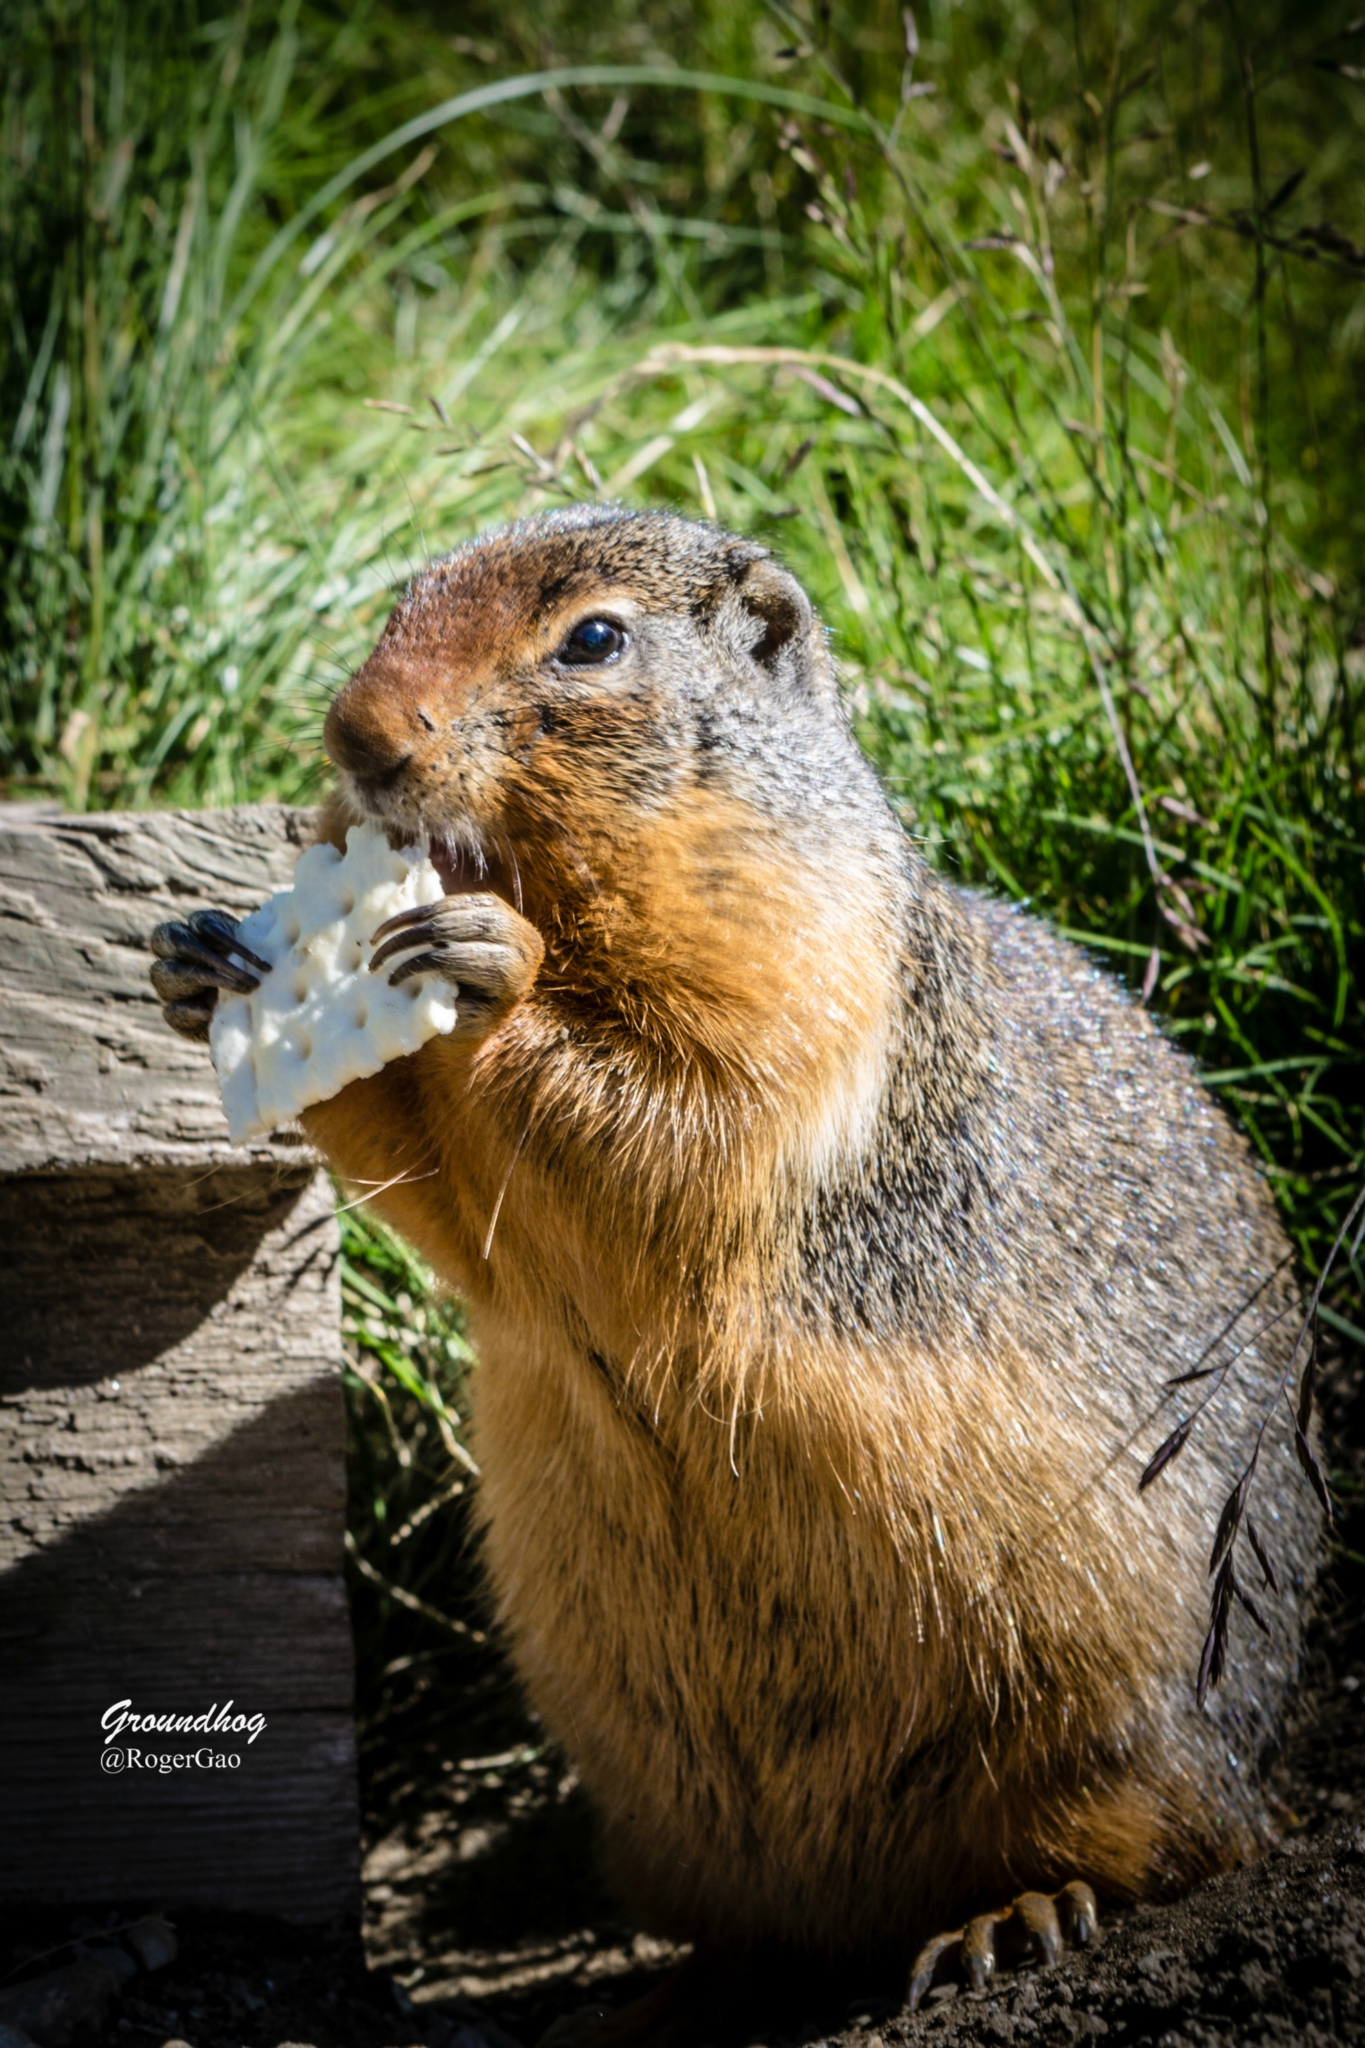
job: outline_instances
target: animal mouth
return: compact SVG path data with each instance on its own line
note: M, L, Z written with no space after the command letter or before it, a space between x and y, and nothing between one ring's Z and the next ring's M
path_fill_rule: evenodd
M519 865L510 847L503 853L471 841L475 828L469 827L470 838L452 833L430 832L385 817L385 806L375 802L371 791L360 778L353 778L353 788L363 814L386 830L393 844L424 848L438 876L445 896L494 892L519 911L522 907Z
M445 896L492 892L521 912L520 877L514 857L509 853L505 859L495 852L475 851L448 838L432 837L428 846L428 855L440 879Z
M428 849L431 862L441 880L446 895L450 896L476 892L488 887L486 864L480 862L467 849L457 846L446 840L433 838Z

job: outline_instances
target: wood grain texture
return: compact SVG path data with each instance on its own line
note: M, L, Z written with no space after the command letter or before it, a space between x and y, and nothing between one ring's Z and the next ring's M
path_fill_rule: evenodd
M0 819L0 920L7 948L0 998L0 1332L0 1897L220 1906L317 1921L356 1911L358 1844L349 1616L342 1565L345 1494L337 1238L329 1183L297 1141L231 1149L205 1049L179 1040L162 1022L147 982L147 933L157 920L212 902L240 912L288 882L309 816L265 807L199 815ZM225 1703L268 1724L253 1743L240 1734L126 1734L123 1746L159 1755L203 1748L241 1756L236 1769L104 1770L104 1711L124 1698L140 1713L197 1715Z
M205 1050L170 1033L162 1019L148 980L150 931L157 922L209 905L240 915L289 883L298 853L311 837L311 812L278 806L252 806L205 813L117 813L70 817L0 813L0 1171L241 1158L229 1146L223 1112ZM277 1137L254 1149L287 1157L291 1140Z

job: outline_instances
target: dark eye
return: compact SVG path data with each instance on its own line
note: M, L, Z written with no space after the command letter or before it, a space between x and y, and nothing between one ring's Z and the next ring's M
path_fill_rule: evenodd
M574 627L556 654L556 661L569 665L587 665L605 662L620 652L626 644L626 635L620 627L605 619L589 618Z

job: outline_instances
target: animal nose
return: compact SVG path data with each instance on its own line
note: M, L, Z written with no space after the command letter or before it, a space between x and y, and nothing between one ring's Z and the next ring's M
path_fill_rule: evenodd
M413 750L404 705L395 692L374 679L361 675L352 680L333 702L325 720L323 738L326 753L336 766L369 782L391 782L410 758Z

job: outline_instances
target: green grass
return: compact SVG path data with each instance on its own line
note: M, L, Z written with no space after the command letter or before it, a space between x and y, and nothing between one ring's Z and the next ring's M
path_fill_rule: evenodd
M1312 1276L1365 1176L1360 964L1365 913L1365 520L1353 472L1365 418L1364 40L1330 9L1285 30L1270 6L1078 9L1056 20L979 1L922 11L913 64L892 6L801 19L779 6L699 9L463 11L454 46L439 14L315 7L201 19L104 1L68 12L11 1L22 59L6 79L0 190L0 519L5 531L0 733L7 793L55 792L70 804L209 803L318 787L320 711L413 567L487 522L572 496L668 502L767 539L807 582L831 626L858 732L928 858L963 880L1031 903L1145 994L1249 1133ZM460 1514L423 1511L463 1482L461 1328L396 1241L351 1217L347 1235L357 1599L377 1667L444 1639L417 1601L477 1628ZM1365 1328L1365 1274L1347 1249L1324 1295L1328 1330L1356 1342ZM488 89L532 72L561 77L495 105ZM713 79L707 90L667 83L679 62Z

